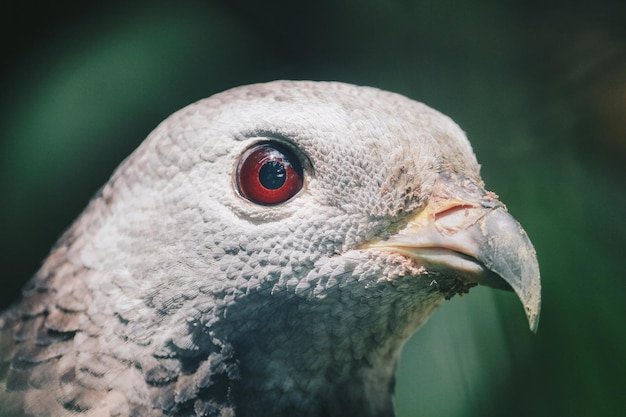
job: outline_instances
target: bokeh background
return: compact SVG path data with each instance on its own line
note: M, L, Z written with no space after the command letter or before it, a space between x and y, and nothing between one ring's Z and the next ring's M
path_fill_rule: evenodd
M483 167L483 177L525 227L536 247L542 271L544 304L538 334L529 333L521 305L512 294L479 288L445 304L407 345L398 368L396 407L398 416L617 416L626 408L626 191L626 17L624 1L444 0L259 1L255 0L195 1L76 2L5 2L0 9L2 60L0 85L0 303L3 308L19 296L19 289L37 269L49 248L113 171L159 121L186 104L236 85L284 78L346 81L392 90L427 103L454 118L468 134Z

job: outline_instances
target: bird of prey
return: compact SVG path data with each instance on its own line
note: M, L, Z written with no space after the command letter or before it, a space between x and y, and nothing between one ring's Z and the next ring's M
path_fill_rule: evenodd
M462 130L447 116L398 94L335 82L278 81L235 88L188 106L163 121L118 169L59 241L24 291L21 299L0 316L0 416L274 416L393 416L394 368L403 344L443 301L478 284L513 290L522 301L532 329L538 324L541 282L535 252L527 234L493 193L485 190L471 146Z

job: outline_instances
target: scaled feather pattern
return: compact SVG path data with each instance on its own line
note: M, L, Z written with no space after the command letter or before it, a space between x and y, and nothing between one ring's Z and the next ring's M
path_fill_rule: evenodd
M372 88L331 82L281 81L235 88L186 107L163 121L119 168L57 244L23 292L22 298L0 316L0 416L392 416L394 368L403 344L443 301L478 284L513 290L521 300L533 330L537 324L540 302L539 271L534 250L526 234L494 194L485 190L471 146L462 130L448 116L402 96Z

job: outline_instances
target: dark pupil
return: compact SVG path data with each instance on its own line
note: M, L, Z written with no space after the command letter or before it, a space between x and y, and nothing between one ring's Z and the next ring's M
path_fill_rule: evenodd
M273 190L280 188L284 184L286 180L286 171L284 166L281 162L275 161L269 161L262 166L259 172L259 180L262 186L268 189Z

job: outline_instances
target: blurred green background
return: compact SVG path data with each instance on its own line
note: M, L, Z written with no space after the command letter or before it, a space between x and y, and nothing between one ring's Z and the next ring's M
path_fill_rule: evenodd
M0 83L0 260L2 279L0 303L3 308L18 297L20 287L35 272L51 246L117 166L163 118L186 104L233 86L282 78L347 81L395 91L426 103L451 116L466 131L483 166L483 178L522 223L536 246L542 271L544 304L538 335L529 333L521 305L512 294L480 288L445 304L406 346L398 370L396 405L399 416L621 416L626 403L626 282L624 263L626 243L626 17L623 0L607 1L431 1L388 0L295 2L291 1L117 1L77 3L62 1L3 4L1 14L3 62Z

